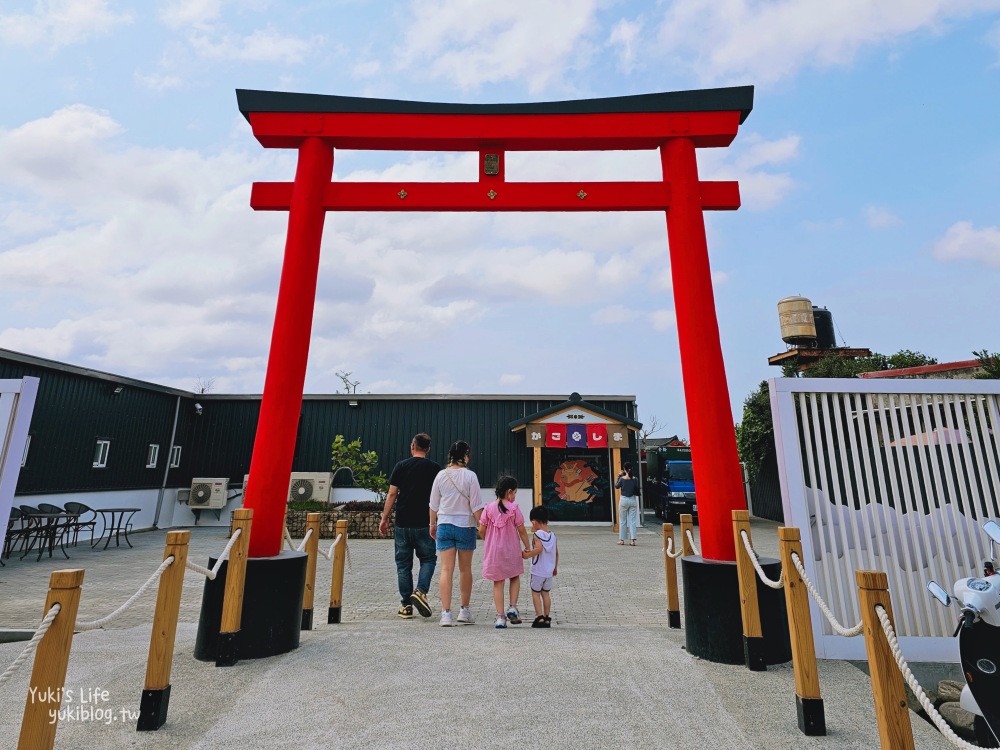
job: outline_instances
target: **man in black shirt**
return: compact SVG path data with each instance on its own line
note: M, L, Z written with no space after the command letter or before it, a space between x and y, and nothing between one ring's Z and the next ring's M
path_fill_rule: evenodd
M441 469L440 465L426 457L432 441L426 433L419 433L412 439L410 447L411 457L396 464L389 478L389 488L379 526L379 533L384 536L388 534L388 519L394 505L396 509L394 536L398 585L401 601L398 616L405 619L412 619L414 606L423 617L429 617L432 613L426 594L429 590L437 559L434 540L429 534L429 504L431 488L436 476ZM412 574L414 553L420 562L416 587L414 590Z

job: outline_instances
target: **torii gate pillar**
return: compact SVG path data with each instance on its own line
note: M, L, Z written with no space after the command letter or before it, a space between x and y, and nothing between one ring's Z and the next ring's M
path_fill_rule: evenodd
M702 556L707 559L735 561L735 552L732 531L731 510L746 509L744 492L717 320L694 144L689 139L673 138L660 147L664 179L670 183L672 198L667 214L667 226L670 249L672 284L693 463L697 479L697 496Z

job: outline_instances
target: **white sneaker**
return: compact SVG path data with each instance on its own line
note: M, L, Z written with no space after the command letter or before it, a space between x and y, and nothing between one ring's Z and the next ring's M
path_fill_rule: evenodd
M468 625L475 625L475 619L469 608L462 607L458 616L457 621L459 624Z
M495 622L495 629L503 629L507 628L507 619L505 615L498 615Z
M449 627L453 626L452 613L448 610L444 610L441 614L440 622L440 626L445 627ZM461 615L460 620L461 622Z

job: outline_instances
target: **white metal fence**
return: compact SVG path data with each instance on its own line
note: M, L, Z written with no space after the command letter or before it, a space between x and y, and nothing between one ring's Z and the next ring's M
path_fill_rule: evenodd
M954 580L982 573L982 564L989 556L989 540L981 530L983 520L1000 516L1000 453L997 446L1000 421L1000 382L995 380L811 379L771 379L770 392L785 524L801 528L806 570L841 622L852 623L860 620L854 575L856 569L877 569L887 572L899 637L909 660L957 661L957 646L952 638L956 614L931 601L925 586L933 578L950 590ZM836 636L815 609L812 617L819 657L865 659L863 642Z

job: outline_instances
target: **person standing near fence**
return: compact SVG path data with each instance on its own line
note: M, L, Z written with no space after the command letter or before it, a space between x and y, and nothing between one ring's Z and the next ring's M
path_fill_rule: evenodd
M414 436L410 445L411 457L396 464L389 478L389 487L379 525L379 533L384 536L388 534L388 518L394 506L396 510L394 535L395 559L401 604L397 613L403 619L412 619L414 607L422 617L430 617L432 613L427 597L437 560L435 542L430 533L430 517L429 504L432 485L441 468L439 464L427 458L431 445L431 437L423 432ZM415 589L412 574L414 553L420 562Z
M621 496L619 504L619 545L624 545L627 536L632 547L636 545L636 532L638 516L638 480L633 477L631 464L626 462L618 476L615 487L621 490Z

